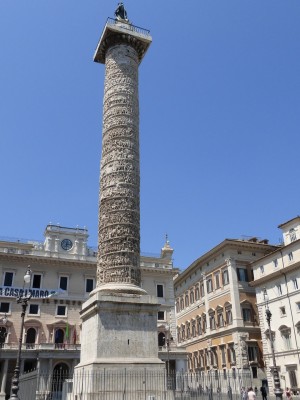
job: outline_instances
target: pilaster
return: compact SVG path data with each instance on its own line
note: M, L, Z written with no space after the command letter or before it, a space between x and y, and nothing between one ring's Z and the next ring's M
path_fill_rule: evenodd
M238 327L240 327L244 325L241 313L240 298L239 291L239 287L236 268L236 260L230 257L225 260L228 268L228 272L230 285L230 291L232 308L233 326Z

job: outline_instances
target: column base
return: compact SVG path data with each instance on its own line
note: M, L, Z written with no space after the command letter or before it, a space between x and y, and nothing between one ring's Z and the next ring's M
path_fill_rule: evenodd
M122 293L126 294L131 294L146 295L147 293L145 290L140 287L133 284L128 283L106 283L98 286L90 293L90 297L99 292L103 293L104 294L122 294Z

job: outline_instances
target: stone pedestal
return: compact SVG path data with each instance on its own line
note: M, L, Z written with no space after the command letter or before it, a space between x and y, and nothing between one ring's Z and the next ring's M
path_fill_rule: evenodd
M107 398L119 398L125 389L132 399L138 399L139 393L163 391L165 387L166 376L165 365L158 357L157 328L157 318L158 304L156 298L147 295L123 294L106 294L98 290L90 299L83 304L81 316L83 322L82 326L81 361L75 368L74 375L73 395L84 394L83 400L92 399L96 394Z
M98 290L89 300L84 303L81 313L81 317L83 322L82 327L81 359L79 365L75 368L80 368L84 367L86 371L91 370L107 368L111 369L120 368L129 368L132 370L147 366L147 368L159 368L165 365L158 359L157 324L157 313L159 305L156 299L151 296L146 295L124 294L105 294Z

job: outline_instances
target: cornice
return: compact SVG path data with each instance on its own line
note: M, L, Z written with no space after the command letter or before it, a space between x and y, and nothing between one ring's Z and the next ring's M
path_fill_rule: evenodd
M249 286L253 287L253 288L261 286L262 284L281 276L298 269L300 268L300 261L294 263L277 270L262 277L249 283Z
M243 249L259 251L266 251L269 255L274 249L275 251L282 246L271 245L263 243L246 241L235 239L226 239L197 259L175 279L175 286L182 282L185 279L199 267L205 267L206 263L219 256L219 254L231 249L235 249L239 250ZM224 260L220 262L220 267L226 262ZM246 262L250 264L252 262L245 259L245 263ZM239 263L244 262L239 259ZM218 268L219 266L214 267Z
M96 266L96 261L94 262L89 261L85 260L67 259L56 258L44 256L27 255L21 254L22 255L17 254L7 253L0 253L0 262L4 260L4 261L17 262L22 263L26 262L42 264L53 264L60 265L77 266L81 267L85 265L89 267L92 266Z

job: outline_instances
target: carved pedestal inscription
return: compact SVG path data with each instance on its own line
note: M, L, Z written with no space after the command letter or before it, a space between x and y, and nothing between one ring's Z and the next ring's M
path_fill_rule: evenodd
M106 283L130 283L140 286L139 256L140 252L140 206L139 202L140 194L139 145L139 114L138 91L138 55L135 49L129 45L120 43L109 48L106 53L105 58L106 73L105 80L103 115L103 127L102 150L100 181L100 192L98 258L97 273L97 286Z

